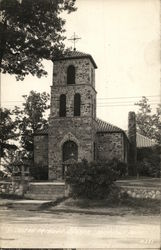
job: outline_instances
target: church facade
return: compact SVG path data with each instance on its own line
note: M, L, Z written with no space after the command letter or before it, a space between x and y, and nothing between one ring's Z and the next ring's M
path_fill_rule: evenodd
M64 178L65 165L72 161L81 161L83 158L89 161L102 160L106 160L116 158L127 163L130 144L128 137L124 131L119 128L101 120L96 117L96 95L97 93L95 89L95 70L97 69L97 65L91 55L77 51L73 51L61 58L54 60L53 77L53 82L51 88L51 106L48 131L38 131L34 137L34 160L35 164L48 169L48 180L60 180ZM135 126L132 125L135 119L128 119L131 123L130 129L135 130ZM136 130L135 135L132 139L134 142L136 138Z

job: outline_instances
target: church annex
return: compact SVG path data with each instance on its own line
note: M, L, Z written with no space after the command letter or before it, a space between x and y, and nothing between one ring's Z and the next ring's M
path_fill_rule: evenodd
M68 55L53 61L54 65L53 72L53 82L51 88L51 107L49 121L49 128L45 131L39 131L34 137L34 160L35 164L48 169L48 180L60 180L64 178L64 170L66 164L72 161L80 161L83 159L90 161L116 158L124 162L128 163L128 154L130 146L129 138L133 143L133 151L135 156L136 146L136 138L135 117L132 111L129 120L129 133L133 136L128 138L125 132L121 129L101 120L96 117L96 100L95 79L95 70L97 69L97 65L91 55L76 51L71 51Z

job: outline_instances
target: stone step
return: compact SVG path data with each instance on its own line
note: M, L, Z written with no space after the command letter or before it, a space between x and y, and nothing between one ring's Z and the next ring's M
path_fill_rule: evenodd
M52 182L54 183L29 183L29 187L45 187L43 188L48 187L64 187L65 185L65 183L56 183Z
M29 187L30 190L46 190L44 191L49 190L63 190L66 188L64 187L40 187L42 188L38 187Z
M30 183L29 186L27 193L25 195L26 198L40 200L56 200L54 199L65 197L65 183L59 183L48 182L44 183Z
M36 194L28 192L28 193L25 194L25 198L37 200L56 200L56 199L65 197L65 195L63 194L56 195L52 194Z
M29 190L33 191L32 192L36 191L40 191L41 193L41 191L48 192L46 191L52 192L53 190L53 192L57 190L61 191L60 192L65 190L65 184L63 184L59 185L54 183L52 184L42 184L38 183L38 184L33 183L35 184L30 183L29 186Z
M48 192L60 191L64 191L65 189L65 187L40 187L42 188L38 187L32 187L34 186L30 187L29 186L29 190L36 192L41 192L42 191L47 192L50 191Z
M45 190L43 189L39 190L35 189L37 190L33 189L29 189L28 191L31 193L38 194L60 194L65 193L65 189L54 189L50 190L50 189Z
M54 196L58 197L61 196L65 196L65 192L53 193L36 193L28 191L25 195L28 194L26 195L31 194L33 194L35 196L45 196L45 195L50 197L51 195L51 197Z

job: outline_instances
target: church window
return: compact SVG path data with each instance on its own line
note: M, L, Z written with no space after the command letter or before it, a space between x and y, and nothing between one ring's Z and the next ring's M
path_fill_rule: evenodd
M67 70L67 84L75 84L75 67L72 65L70 65Z
M60 106L59 113L60 117L65 117L66 115L66 95L62 94L60 97Z
M78 147L76 143L72 141L68 140L70 141L66 141L63 145L63 162L65 162L65 161L73 159L77 161L78 159Z
M81 102L81 98L80 94L76 93L74 96L74 116L80 116L80 110Z

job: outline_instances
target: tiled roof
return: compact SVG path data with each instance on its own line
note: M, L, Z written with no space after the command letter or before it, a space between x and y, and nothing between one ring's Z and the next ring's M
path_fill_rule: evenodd
M101 120L97 118L96 120L97 122L97 132L124 132L123 130L118 127L106 122Z
M118 127L106 122L101 120L97 118L96 120L97 122L97 132L125 132L126 136L127 135L127 131L125 131L121 129ZM152 140L147 137L144 136L138 133L136 133L136 140L137 148L149 147L153 147L152 146L156 145L155 141ZM37 131L35 134L36 135L48 135L48 129L46 128L47 129Z
M136 140L137 148L150 147L151 147L157 144L156 143L154 140L150 139L147 137L142 135L137 132L136 133ZM128 138L128 131L125 131L125 132Z
M74 50L76 51L71 51L63 55L63 56L56 59L53 59L53 61L57 61L69 59L74 59L85 58L89 58L93 64L96 69L97 67L97 66L94 60L91 55L83 52L78 51Z
M124 132L123 130L118 127L106 122L102 120L97 118L96 120L97 124L97 132ZM43 129L45 130L40 130L35 133L35 135L44 135L46 134L47 136L48 132L48 129Z
M155 141L152 140L147 137L144 136L138 133L136 135L137 146L138 148L147 147L151 147L155 145L156 145Z
M40 130L38 130L33 134L35 135L48 135L48 128Z

